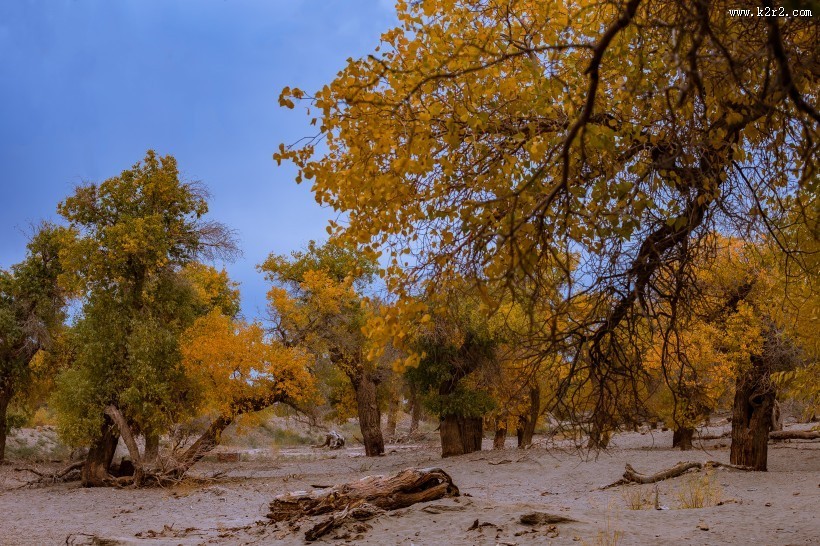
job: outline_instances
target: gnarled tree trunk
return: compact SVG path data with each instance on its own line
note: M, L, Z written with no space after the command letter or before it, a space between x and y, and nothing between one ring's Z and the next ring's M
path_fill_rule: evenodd
M446 457L465 454L481 450L481 445L483 437L483 419L480 417L466 417L454 415L444 415L440 422L440 434L442 449L442 457Z
M737 378L732 417L732 439L730 453L730 464L749 467L759 471L767 471L767 454L769 430L771 425L775 398L775 389L770 380L771 371L765 356L753 356L749 367Z
M101 428L101 436L90 448L81 472L81 482L84 487L99 487L109 485L110 476L109 471L118 442L119 436L116 432L116 427L111 418L105 414L103 424Z
M381 429L381 415L376 394L376 382L371 374L365 370L361 370L355 377L351 378L356 395L358 416L364 443L366 456L378 456L384 454L384 442Z

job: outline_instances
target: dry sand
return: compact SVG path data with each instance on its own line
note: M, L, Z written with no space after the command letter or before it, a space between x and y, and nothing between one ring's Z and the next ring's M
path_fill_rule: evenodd
M438 466L450 473L463 496L417 505L371 519L367 529L342 528L316 544L410 545L643 544L820 544L820 442L793 442L770 445L768 473L754 473L721 469L712 472L710 482L723 501L720 505L689 509L680 508L679 493L704 475L698 472L659 483L658 502L663 510L654 509L654 486L622 486L604 490L599 488L618 480L628 462L640 472L649 473L665 469L682 460L728 462L728 439L708 442L703 448L684 453L671 449L671 432L651 433L626 433L615 436L612 449L589 461L567 446L487 451L441 460L433 437L427 444L389 446L386 457L364 458L360 447L333 452L307 448L280 449L276 454L259 449L245 455L242 463L200 463L195 472L203 476L226 470L226 476L206 485L183 484L170 489L84 489L76 483L19 489L23 475L8 465L0 467L0 545L37 544L305 544L303 534L312 522L304 522L295 534L286 524L268 525L265 517L269 500L276 494L359 479L365 475L393 473L410 466ZM534 510L569 516L579 522L529 527L518 523L520 515ZM629 500L644 495L651 504L639 510L629 509ZM470 530L476 520L483 526Z

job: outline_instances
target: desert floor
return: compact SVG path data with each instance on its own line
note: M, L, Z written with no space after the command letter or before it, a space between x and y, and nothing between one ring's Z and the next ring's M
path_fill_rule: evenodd
M688 474L653 485L600 488L619 479L627 462L643 474L659 471L683 460L729 462L728 439L705 442L699 448L685 453L671 449L671 432L619 433L611 449L594 457L571 448L567 443L539 441L537 446L526 450L513 449L511 437L506 450L489 450L441 460L434 434L416 445L389 445L385 457L364 458L361 447L332 451L307 447L247 450L239 463L202 462L194 468L198 477L223 476L200 483L186 482L168 489L85 489L75 483L20 488L30 474L15 470L15 463L0 467L0 544L306 544L302 534L314 522L302 520L299 531L285 524L269 524L265 518L270 500L278 493L349 482L368 475L393 473L408 467L440 467L450 474L463 496L416 505L380 516L365 526L341 528L320 540L316 544L418 545L633 544L820 544L820 443L795 441L770 445L768 473L722 469ZM572 517L578 522L530 527L518 522L521 515L535 510ZM686 494L705 494L705 508L684 508Z

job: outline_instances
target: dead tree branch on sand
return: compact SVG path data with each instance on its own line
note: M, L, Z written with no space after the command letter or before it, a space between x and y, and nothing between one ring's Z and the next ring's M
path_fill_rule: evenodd
M348 521L363 521L387 511L399 509L421 502L426 502L445 497L459 497L459 491L448 474L439 468L409 468L391 476L368 476L358 481L310 492L293 492L279 495L271 502L268 518L275 522L292 521L300 518L328 514L333 514L307 531L305 535L306 540L315 540Z
M807 431L785 430L773 431L769 433L769 439L774 441L791 440L799 439L800 440L813 440L820 439L820 431Z
M617 481L602 488L607 489L621 485L633 483L638 484L649 484L680 476L693 469L704 469L722 467L736 470L751 471L752 468L743 466L727 464L714 461L707 461L703 463L697 462L681 462L668 469L650 475L640 474L628 463L625 466L625 471L622 478Z
M25 483L20 487L32 487L38 485L51 485L57 483L71 481L79 478L79 472L85 462L79 461L72 464L65 468L54 473L40 471L34 468L27 467L17 468L13 468L17 472L30 472L38 477Z

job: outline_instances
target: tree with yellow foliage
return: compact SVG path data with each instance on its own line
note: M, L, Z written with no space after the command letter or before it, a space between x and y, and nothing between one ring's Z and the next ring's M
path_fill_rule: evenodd
M377 398L377 387L382 378L381 369L388 364L385 357L389 355L368 343L365 330L371 317L376 314L375 304L365 301L362 293L372 281L375 265L361 254L330 242L321 246L311 241L305 251L297 251L288 256L271 254L259 268L273 285L268 294L272 332L285 346L306 348L316 360L326 359L347 377L355 393L359 423L367 456L377 456L384 453L384 443L381 427L381 412Z
M183 368L195 393L193 415L207 415L214 416L210 425L200 438L184 452L173 468L173 474L178 477L219 443L221 432L241 415L259 411L277 403L297 404L311 398L313 391L313 379L308 370L310 362L309 353L300 347L288 347L269 339L260 323L248 323L227 316L217 307L207 314L199 318L183 334L180 341Z
M742 222L745 232L766 231L793 255L799 244L778 232L787 212L801 205L810 207L818 142L814 60L817 18L732 18L723 4L689 4L668 0L616 0L593 4L524 0L398 1L399 26L383 34L380 49L365 58L351 60L332 82L312 94L286 87L279 100L287 108L304 99L319 134L292 147L282 145L274 158L298 166L297 180L311 180L317 200L339 212L346 221L331 225L332 232L375 255L387 251L386 283L399 297L392 319L382 325L391 336L406 330L426 309L401 303L423 293L425 302L456 278L469 278L492 299L527 302L559 286L573 315L543 339L542 355L554 353L556 343L564 345L568 372L557 396L577 408L576 418L590 422L594 444L625 414L639 412L644 400L635 394L643 377L639 331L660 326L659 310L684 304L665 283L666 273L690 262L702 245L703 234L731 222ZM564 272L558 279L538 277L544 269ZM534 279L525 286L515 280L526 277Z

